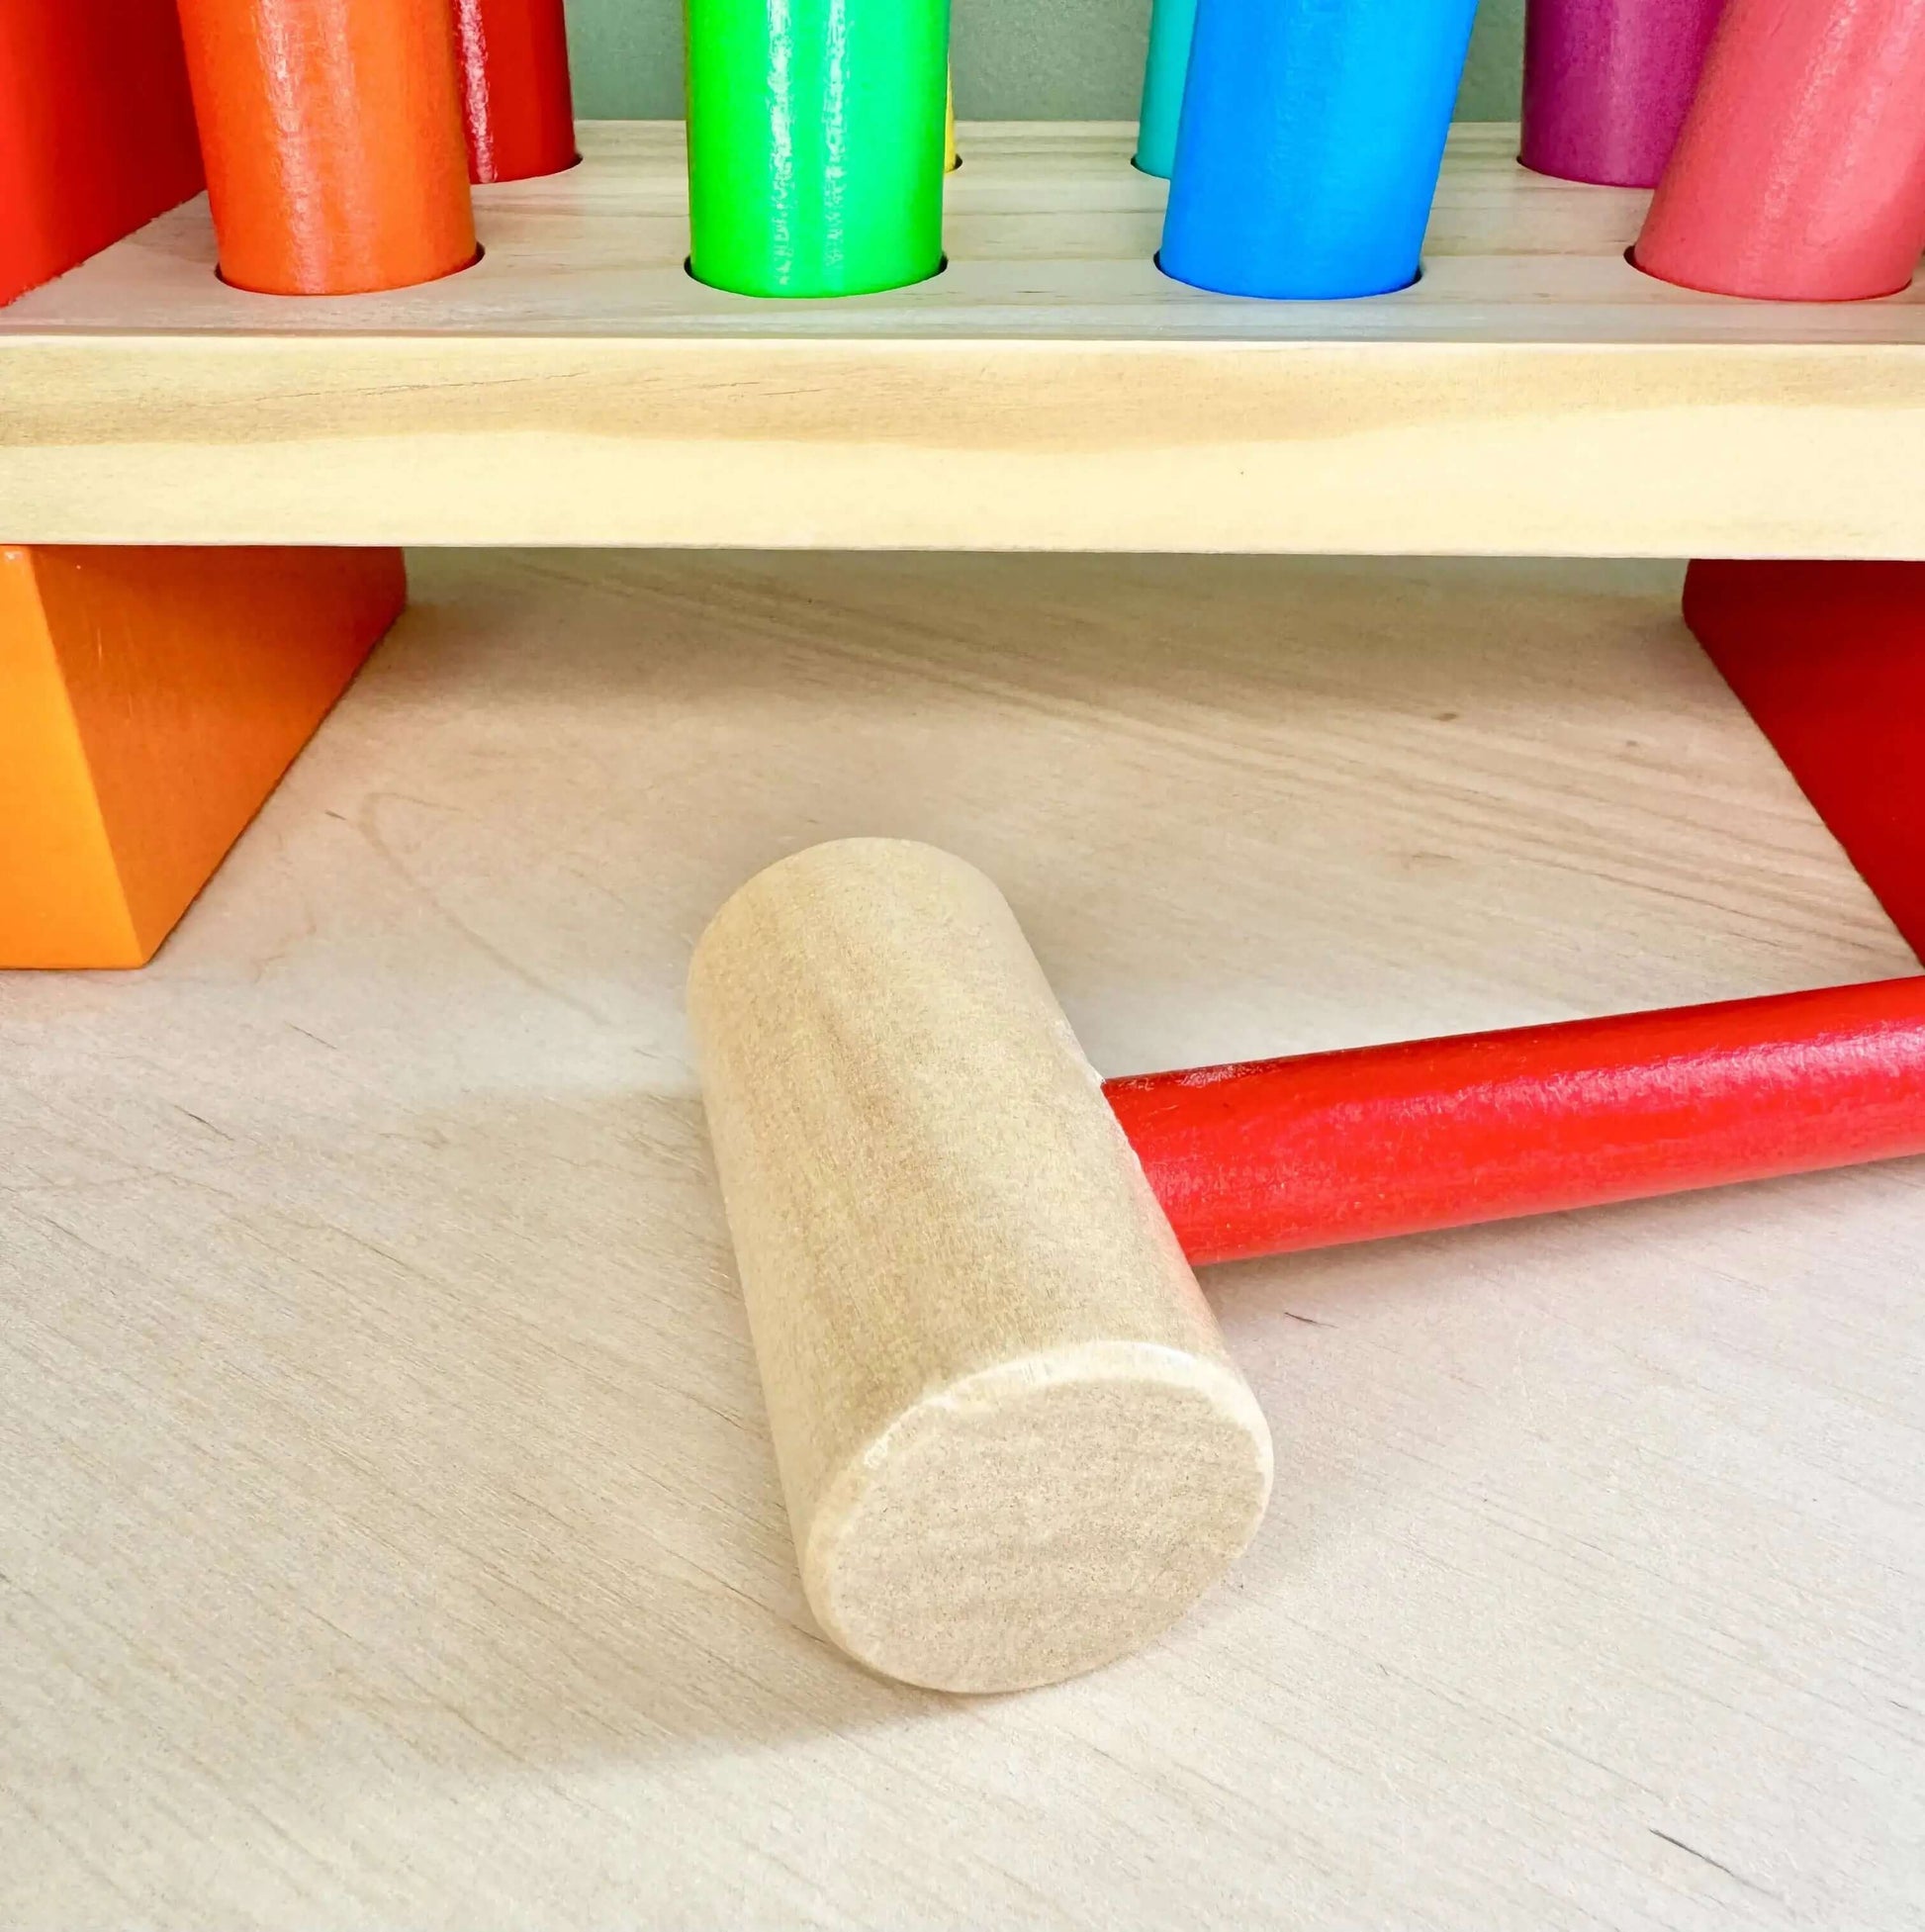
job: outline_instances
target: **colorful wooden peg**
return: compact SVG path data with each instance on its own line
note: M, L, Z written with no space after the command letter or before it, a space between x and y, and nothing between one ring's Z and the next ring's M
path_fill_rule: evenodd
M713 286L744 295L796 298L857 295L907 285L933 276L941 267L949 0L803 0L778 7L769 0L689 0L688 12L688 127L692 273Z
M1199 0L1159 262L1172 278L1221 293L1291 299L1346 298L1389 292L1414 281L1472 26L1475 0L1360 0L1334 8L1320 0Z
M1519 159L1536 172L1584 182L1641 187L1656 186L1691 103L1724 0L1527 0Z
M397 288L434 280L468 266L477 257L456 48L448 0L179 0L223 275L237 288L278 295L337 295Z
M1857 300L1895 293L1909 284L1925 242L1925 0L1729 0L1707 54L1700 83L1636 243L1634 259L1649 274L1683 286L1728 295L1799 301Z
M557 173L578 161L563 0L454 0L471 181L478 184L505 182Z
M1172 172L1198 0L1154 0L1149 24L1135 161L1135 166L1146 173L1167 179Z

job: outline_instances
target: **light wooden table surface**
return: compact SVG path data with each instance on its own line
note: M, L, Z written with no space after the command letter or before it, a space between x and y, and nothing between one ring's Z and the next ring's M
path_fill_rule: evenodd
M0 1925L36 1927L689 1926L1917 1927L1925 1913L1925 1168L1914 1163L1221 1271L1209 1285L1277 1434L1278 1502L1235 1583L1149 1655L1050 1692L970 1703L872 1681L824 1648L803 1615L688 1058L679 988L692 936L733 882L786 849L840 833L900 832L954 847L1003 882L1100 1066L1124 1069L1894 974L1913 963L1676 622L1670 567L551 554L417 558L417 603L147 973L0 980Z

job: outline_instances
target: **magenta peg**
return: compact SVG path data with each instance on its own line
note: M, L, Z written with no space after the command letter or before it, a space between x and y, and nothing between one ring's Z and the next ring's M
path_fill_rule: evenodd
M1520 161L1537 172L1583 182L1641 187L1656 186L1682 125L1724 0L1527 0Z

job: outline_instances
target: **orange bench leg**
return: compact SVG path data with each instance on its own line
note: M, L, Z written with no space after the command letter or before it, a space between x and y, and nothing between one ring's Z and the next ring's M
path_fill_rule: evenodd
M130 967L149 960L406 602L405 571L399 550L0 547L0 967Z

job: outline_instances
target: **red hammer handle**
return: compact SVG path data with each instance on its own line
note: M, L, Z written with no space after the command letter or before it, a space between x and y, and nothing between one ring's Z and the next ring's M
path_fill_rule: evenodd
M1925 1152L1925 976L1763 998L1113 1080L1104 1089L1191 1261L1202 1264L1556 1211Z

